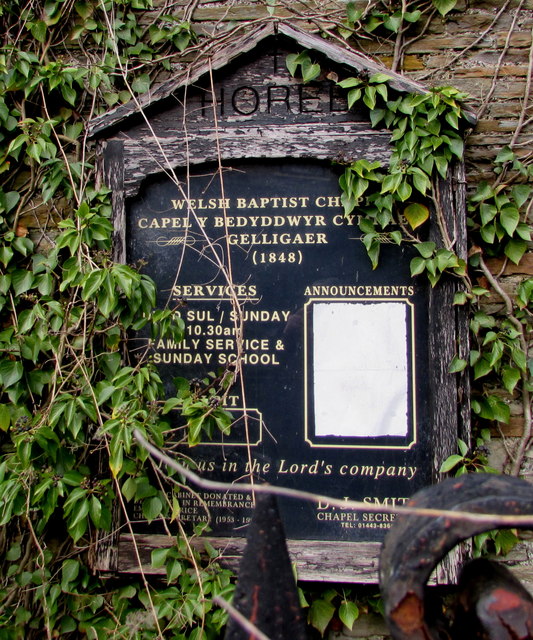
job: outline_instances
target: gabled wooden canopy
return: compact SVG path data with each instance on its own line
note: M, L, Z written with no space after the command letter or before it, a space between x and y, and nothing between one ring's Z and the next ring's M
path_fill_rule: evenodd
M115 108L92 120L88 126L89 137L106 137L107 130L121 125L131 117L150 107L170 97L178 90L197 81L211 71L216 71L224 67L242 55L253 50L266 38L279 34L293 40L303 48L320 53L330 60L350 70L372 74L380 72L385 73L390 77L390 86L399 91L414 93L423 93L428 90L422 85L388 69L364 55L331 43L322 38L290 25L273 21L256 28L231 42L209 52L204 51L183 71L142 96Z

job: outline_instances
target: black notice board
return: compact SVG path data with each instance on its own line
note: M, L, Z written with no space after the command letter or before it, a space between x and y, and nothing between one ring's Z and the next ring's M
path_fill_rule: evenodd
M127 262L145 261L145 271L157 281L159 306L178 306L187 326L187 338L179 345L165 339L154 343L151 354L171 392L173 377L202 378L210 371L218 375L235 359L238 314L231 295L237 297L244 319L242 376L228 394L225 405L235 420L230 435L214 434L212 440L182 451L194 460L202 476L231 483L247 480L251 470L255 480L373 504L400 505L417 490L431 482L432 456L428 401L428 293L426 285L410 278L410 247L383 244L379 267L373 271L357 225L357 210L349 218L344 217L337 171L330 163L302 160L232 161L220 172L217 166L203 165L178 178L190 201L168 176L148 177L136 198L127 205ZM288 537L295 540L381 541L395 515L339 509L324 502L317 505L282 500L280 506ZM182 522L194 524L209 518L213 536L243 536L252 512L251 499L238 490L221 493L199 490L197 497L185 491L180 496ZM234 289L230 289L225 271L230 272Z

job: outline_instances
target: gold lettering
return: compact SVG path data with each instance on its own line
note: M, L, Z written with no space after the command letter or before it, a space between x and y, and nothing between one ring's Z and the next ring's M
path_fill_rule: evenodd
M405 297L414 295L414 285L398 285L394 286L382 285L312 285L305 288L303 295L317 297ZM315 234L318 238L321 234Z
M241 246L246 245L284 245L321 244L328 244L326 233L316 233L296 234L284 233L280 234L276 233L252 233L250 234L228 234L228 243L231 245L237 245Z
M380 498L375 496L373 497L367 497L369 496L363 498L363 502L366 504L371 504L387 506L393 506L402 505L409 501L409 497L388 497Z

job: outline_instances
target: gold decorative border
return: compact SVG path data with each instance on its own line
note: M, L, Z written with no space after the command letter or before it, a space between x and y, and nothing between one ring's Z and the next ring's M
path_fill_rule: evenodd
M417 406L416 387L415 324L414 303L407 298L385 297L343 298L319 297L308 298L304 306L304 424L305 440L311 448L360 449L401 450L410 450L417 444ZM308 333L309 318L308 313L314 302L348 302L352 303L369 302L402 302L410 308L411 340L411 407L411 414L412 440L405 445L353 444L343 444L317 443L311 440L309 420L309 384L310 376L308 358L308 353L310 345L310 337Z

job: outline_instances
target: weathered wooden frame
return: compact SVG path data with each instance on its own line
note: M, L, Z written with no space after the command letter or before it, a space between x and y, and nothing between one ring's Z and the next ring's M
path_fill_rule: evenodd
M315 158L323 160L355 160L372 154L372 158L387 162L388 156L383 143L390 135L385 131L374 131L365 123L311 123L262 126L241 124L237 127L204 127L193 132L176 129L169 135L159 136L155 130L143 124L144 118L167 108L186 87L255 48L263 39L278 33L346 68L373 73L385 70L365 57L339 48L322 39L288 25L268 23L214 53L208 60L199 60L191 65L184 74L171 80L137 103L120 107L95 120L90 129L90 136L97 139L101 178L112 191L115 260L126 261L125 238L126 198L135 195L143 178L158 172L220 159L260 158ZM429 293L429 354L433 367L430 373L430 399L434 441L433 477L436 481L441 461L455 451L457 437L469 438L468 377L464 374L448 374L448 366L454 355L466 358L468 347L468 333L465 310L452 304L457 285L452 279L443 279ZM376 583L380 542L336 542L309 540L288 540L289 550L301 580L365 583ZM163 573L165 569L155 570L150 565L150 550L172 544L172 540L162 535L132 535L115 533L98 541L92 560L93 567L98 571L130 573ZM438 183L438 200L441 210L432 212L430 239L441 244L441 225L445 225L459 255L466 258L465 178L463 166L458 162L447 180ZM207 538L212 545L221 551L221 563L235 569L244 544L243 538ZM391 77L390 85L401 91L424 92L424 87L386 70ZM455 577L456 558L451 557L434 578L438 582L448 582ZM130 133L136 125L144 132L142 139ZM201 548L202 539L192 541Z

